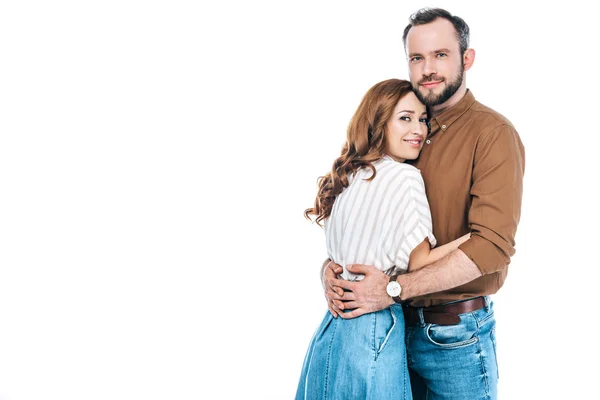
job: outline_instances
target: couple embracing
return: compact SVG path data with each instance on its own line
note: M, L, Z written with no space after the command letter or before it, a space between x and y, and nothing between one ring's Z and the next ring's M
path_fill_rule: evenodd
M505 117L478 102L466 85L466 73L474 63L475 51L469 47L469 29L464 20L441 9L422 9L412 15L402 37L409 65L410 81L391 79L376 84L364 96L349 125L345 145L329 173L320 179L315 205L304 213L324 226L328 259L323 268L322 277L329 310L310 341L295 399L496 399L498 375L493 304L490 297L502 287L514 248L520 214L525 157L523 145L515 128Z

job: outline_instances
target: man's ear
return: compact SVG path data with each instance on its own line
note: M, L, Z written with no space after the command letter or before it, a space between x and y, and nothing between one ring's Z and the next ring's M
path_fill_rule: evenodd
M465 51L465 52L463 56L464 70L467 71L470 69L474 62L475 58L475 50L471 48L470 48Z

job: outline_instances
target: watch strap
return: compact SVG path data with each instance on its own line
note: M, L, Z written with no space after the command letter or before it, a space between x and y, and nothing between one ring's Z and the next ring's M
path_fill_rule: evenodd
M402 304L405 303L401 300L400 296L395 296L397 297L392 297L393 301L398 304ZM395 274L390 276L389 282L397 281L397 279L400 274Z

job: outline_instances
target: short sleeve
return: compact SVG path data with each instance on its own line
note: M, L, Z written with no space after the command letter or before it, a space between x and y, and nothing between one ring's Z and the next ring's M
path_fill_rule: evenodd
M412 251L427 238L433 248L437 243L432 230L432 219L429 204L426 196L424 184L422 177L419 171L415 169L415 173L411 175L407 183L406 204L402 212L401 224L399 249L396 262L397 267L407 268L409 258Z

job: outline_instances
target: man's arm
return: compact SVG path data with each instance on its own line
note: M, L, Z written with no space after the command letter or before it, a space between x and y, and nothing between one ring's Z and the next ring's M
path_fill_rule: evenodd
M475 154L470 193L471 203L468 212L468 225L471 232L471 238L459 246L460 250L477 265L483 275L495 273L505 269L515 252L515 237L521 212L525 158L524 148L517 133L511 125L502 124L483 134L479 140Z
M367 313L379 311L394 303L393 299L387 294L386 289L389 277L374 266L358 265L347 266L353 273L364 274L365 278L359 282L351 282L340 279L331 279L325 278L328 286L351 290L340 295L332 290L327 290L326 295L329 304L333 303L335 311L344 319L354 318ZM453 288L474 280L482 275L477 265L460 250L455 250L441 259L413 272L400 275L397 280L402 287L401 300L410 298ZM340 310L353 310L345 312Z
M442 291L463 285L483 275L477 265L463 252L459 249L457 249L437 261L432 263L427 266L407 274L400 275L397 280L403 289L400 297L403 300L423 295Z

